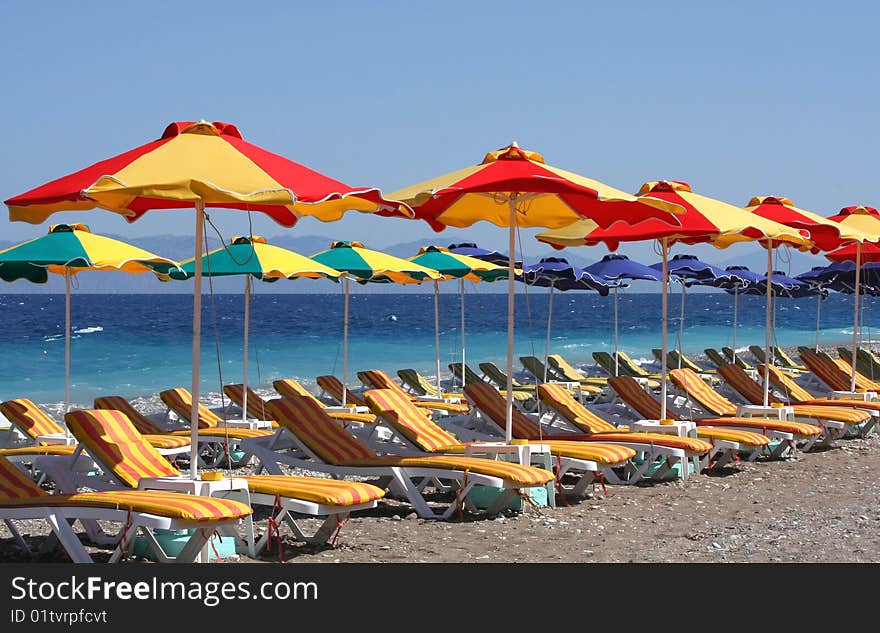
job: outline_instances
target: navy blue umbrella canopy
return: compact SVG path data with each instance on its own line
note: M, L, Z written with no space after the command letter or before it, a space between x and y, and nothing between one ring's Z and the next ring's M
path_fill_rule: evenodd
M688 254L676 254L668 263L668 268L670 277L675 277L680 281L689 285L700 283L713 279L722 278L729 276L721 268L705 262L700 261L696 256ZM650 268L658 271L662 271L662 262L651 265Z
M509 264L509 256L497 251L489 250L478 247L476 243L465 242L465 243L452 244L448 246L448 250L455 254L472 257L498 265L507 267ZM522 262L515 262L515 268L522 268Z
M557 257L547 257L541 259L538 263L526 265L522 270L522 274L517 276L517 280L533 286L551 287L558 290L593 290L598 292L603 296L608 296L610 288L620 286L619 282L605 279L587 272L583 269L569 263L566 259Z
M771 291L774 296L797 298L809 296L813 296L821 291L805 281L790 277L779 271L773 271L771 284L772 286ZM753 288L746 289L746 294L757 294L761 295L766 294L767 290L766 274Z
M809 271L796 275L797 279L818 287L828 288L843 293L853 293L855 285L855 263L850 261L834 262L827 266L814 267ZM880 263L862 264L860 275L860 294L862 291L875 295L880 287Z
M659 281L662 274L653 268L632 260L624 255L614 254L608 254L598 261L583 268L588 273L611 280L648 280Z

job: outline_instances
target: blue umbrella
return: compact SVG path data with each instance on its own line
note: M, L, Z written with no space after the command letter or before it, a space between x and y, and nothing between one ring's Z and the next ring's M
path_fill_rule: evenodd
M541 259L538 263L525 266L517 279L528 285L550 287L549 298L547 332L545 351L545 369L544 382L546 382L547 363L550 349L550 337L552 321L553 289L558 289L563 291L580 289L585 290L594 290L606 297L609 293L609 288L618 286L620 282L605 280L569 263L566 259L558 257L547 257Z
M646 280L659 281L662 275L653 268L631 260L627 256L616 254L608 254L599 261L584 268L586 272L615 281L628 280ZM618 323L618 289L626 286L622 285L614 287L614 311L615 377L618 373L619 330Z
M495 251L485 249L478 247L476 243L464 242L466 243L452 244L448 246L448 250L452 253L472 257L498 265L503 266L509 266L509 259L508 255ZM515 268L522 268L522 262L515 262Z
M732 277L719 267L700 261L696 256L687 254L677 254L668 263L669 277L678 281L681 285L681 303L678 341L679 363L680 369L683 352L683 336L685 312L686 294L685 290L688 285L705 285L710 281ZM663 262L651 265L654 270L662 271Z
M736 343L738 308L738 296L742 290L756 287L766 276L752 271L745 266L733 265L725 268L720 275L700 281L699 284L720 288L734 295L733 310L733 329L732 348L734 356L733 360L736 361Z

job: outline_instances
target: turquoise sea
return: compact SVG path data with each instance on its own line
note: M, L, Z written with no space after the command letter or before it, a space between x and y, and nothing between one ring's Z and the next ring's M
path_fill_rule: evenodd
M72 403L88 406L96 395L116 393L149 401L158 391L175 386L190 386L192 297L187 295L82 294L72 297ZM293 376L312 386L317 375L342 372L342 297L338 294L301 295L256 293L251 304L250 382L258 387L270 387L273 379ZM27 397L41 404L58 405L64 396L64 295L27 295L0 295L0 399ZM428 375L434 375L433 296L413 293L358 295L355 290L351 299L349 376L362 369L379 368L391 371L411 366ZM241 382L243 353L243 296L226 294L203 297L202 390L209 401L223 382ZM561 353L576 364L592 364L591 351L613 349L612 298L582 293L557 293L554 300L551 351ZM466 327L469 365L484 360L505 361L507 295L472 292L466 295ZM698 354L706 347L732 344L732 296L722 293L688 295L684 337L685 352ZM620 347L637 359L652 360L650 348L660 346L660 294L620 293ZM516 354L544 354L548 294L532 290L527 295L517 294ZM814 344L817 299L778 300L776 340L779 345ZM833 294L822 303L822 343L850 344L852 333L852 296ZM440 302L442 367L460 358L460 298L444 293ZM764 342L764 298L740 297L737 347ZM677 344L679 295L670 295L670 346ZM866 325L877 322L878 299L866 298L864 317Z

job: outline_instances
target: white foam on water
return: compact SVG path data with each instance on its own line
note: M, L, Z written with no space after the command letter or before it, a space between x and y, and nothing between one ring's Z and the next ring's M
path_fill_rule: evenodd
M90 326L92 327L87 327L73 330L74 333L79 334L85 334L97 332L101 332L105 329L101 326Z

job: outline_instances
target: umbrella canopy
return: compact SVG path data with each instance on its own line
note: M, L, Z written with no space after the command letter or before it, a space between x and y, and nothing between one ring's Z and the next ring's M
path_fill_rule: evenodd
M508 269L486 260L460 253L455 253L450 249L431 245L421 249L418 255L408 259L412 262L434 270L441 274L443 281L459 279L461 288L461 325L462 347L462 367L466 365L464 327L465 327L464 304L464 279L474 282L486 281L491 282L506 278L508 274ZM442 394L440 374L439 307L439 295L438 280L434 280L435 345L436 355L436 384L438 394ZM481 251L474 245L461 250Z
M0 252L0 279L11 282L21 278L36 283L47 283L49 273L65 275L65 412L70 408L70 279L72 275L87 270L107 271L112 270L134 273L153 272L163 276L178 270L176 262L118 240L94 234L83 224L60 224L51 226L47 235L11 247Z
M647 219L676 223L675 214L682 210L678 205L649 197L639 199L597 181L547 165L540 154L519 148L515 143L485 155L481 163L395 192L388 196L414 207L416 216L427 221L436 230L442 230L445 226L466 227L478 221L488 221L508 228L509 250L507 364L506 441L512 438L514 293L515 227L562 227L581 217L588 217L604 228L617 223L638 224Z
M687 285L701 284L708 281L731 279L721 268L699 260L696 256L689 254L676 254L668 263L668 275L675 277L684 284L690 281ZM649 267L658 272L662 271L663 263L659 262Z
M405 259L399 258L377 251L365 248L362 243L354 241L335 241L328 250L313 255L311 259L347 274L344 280L343 368L343 405L346 404L348 365L348 318L350 287L349 281L353 278L359 283L398 283L402 284L419 283L429 280L438 280L442 277L440 273Z
M249 345L249 328L251 277L267 282L274 282L279 279L308 278L326 278L336 280L344 274L293 251L268 244L263 236L238 236L232 238L229 245L225 245L206 254L202 258L203 275L216 276L246 275L244 291L243 393L242 420L247 418ZM173 271L169 278L176 279L192 278L195 273L195 261L191 259L181 263L179 271Z
M861 246L859 257L861 262L880 262L880 246L876 242L880 241L880 215L876 208L867 206L850 206L843 209L837 214L827 220L843 227L847 230L855 230L868 234L868 239ZM835 262L849 261L856 262L857 247L854 243L825 254L827 258Z
M509 257L498 251L489 250L478 247L476 243L465 242L463 243L449 245L448 250L453 254L471 257L492 263L501 266L507 266ZM517 261L515 264L517 268L522 268L522 263Z
M738 312L738 296L746 289L750 289L756 286L761 280L766 279L766 276L753 272L744 266L734 265L725 268L723 275L699 281L699 284L723 289L730 294L734 294L733 309L733 323L731 348L733 352L733 359L736 363L737 347L736 343Z
M310 215L326 222L339 219L345 211L352 210L410 217L411 211L398 203L388 203L375 188L354 188L245 141L236 126L228 123L200 121L170 123L160 138L6 200L11 220L41 223L55 211L100 208L125 216L128 221L134 221L150 209L195 208L195 226L192 365L192 420L198 419L201 312L201 261L206 207L223 207L265 213L284 226L293 226L301 215ZM191 477L196 479L198 466L197 425L192 423L190 466Z
M709 242L719 248L724 248L735 242L756 240L769 249L776 245L787 244L803 250L810 249L813 245L805 231L791 228L755 215L746 213L741 209L720 201L694 194L688 184L680 181L655 181L642 184L639 195L647 195L681 205L685 212L676 216L680 226L664 225L650 220L637 226L620 223L605 229L585 220L556 231L546 231L536 236L540 240L558 247L604 243L611 249L616 249L620 242L648 239L659 239L663 253L662 278L662 356L661 413L665 418L667 387L666 373L667 325L668 248L671 244L679 241L687 243ZM772 255L768 254L768 259L772 264ZM768 338L769 334L769 315L768 311Z

